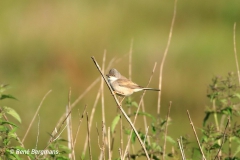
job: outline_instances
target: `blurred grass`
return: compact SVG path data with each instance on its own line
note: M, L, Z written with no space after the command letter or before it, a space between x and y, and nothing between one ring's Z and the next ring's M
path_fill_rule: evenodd
M124 56L129 52L131 40L133 37L133 80L142 85L147 84L153 65L157 60L158 66L150 87L158 87L158 79L159 67L166 44L173 11L173 1L153 1L149 2L140 0L125 1L54 1L36 1L14 2L8 1L0 2L0 82L9 84L13 87L9 92L20 100L15 102L5 101L4 103L15 107L23 119L23 123L18 134L23 135L36 109L45 93L49 90L54 90L46 99L40 112L41 122L41 141L39 146L44 146L48 138L47 132L52 130L59 117L64 113L67 100L69 87L72 87L72 102L99 76L89 56L95 56L99 63L101 63L104 49L107 49L107 64L113 57L122 58L120 62L113 65L124 75L128 76L128 56ZM240 8L238 0L226 1L193 1L187 0L178 2L176 22L174 27L172 41L164 68L162 98L162 116L165 117L169 101L173 101L171 115L173 122L169 129L169 133L176 137L186 133L191 129L187 126L177 134L174 130L183 124L188 124L186 109L189 109L197 126L201 126L204 113L204 107L210 103L206 98L206 89L213 75L226 75L228 71L236 71L233 49L233 23L237 22L237 50L240 43ZM148 113L156 114L157 93L148 92L145 99ZM86 103L88 107L90 113L99 84L77 105L80 111ZM107 90L105 94L107 107L116 107ZM111 110L107 110L107 126L113 119L114 115L110 114ZM29 137L35 139L37 128L32 128ZM137 93L133 97L137 102L141 94ZM32 141L27 141L29 147L33 146ZM77 122L77 112L74 116Z

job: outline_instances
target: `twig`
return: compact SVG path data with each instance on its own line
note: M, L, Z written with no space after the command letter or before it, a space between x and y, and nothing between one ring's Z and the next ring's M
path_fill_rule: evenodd
M97 122L96 125L96 129L98 137L98 145L100 150L102 151L102 149L100 145L99 130L98 132Z
M237 54L236 43L236 21L234 24L233 32L233 36L234 50L235 59L236 63L238 77L239 83L240 86L240 74L238 60Z
M119 155L121 158L121 160L123 160L122 157L122 152L121 148L117 149L119 150Z
M149 126L146 128L146 132L145 130L146 134L145 132L144 142L144 144L148 136Z
M129 52L129 80L131 80L132 74L132 59L133 45L133 38L132 38Z
M45 95L40 103L40 104L37 109L34 116L31 121L25 134L22 140L22 142L23 144L30 130L30 128L31 128L34 121L41 107L43 102L47 96L52 90L49 90Z
M104 160L105 160L105 136L103 132L103 131L107 129L105 129L105 125L102 120L102 155Z
M86 111L87 106L86 104L83 112L81 116L80 117L80 112L79 115L80 119L79 117L79 123L77 129L76 135L75 136L74 143L73 148L74 146L73 150L75 147L78 135L80 128L81 123L83 119L84 115ZM78 111L79 113L79 110Z
M91 128L92 124L93 118L96 110L97 104L99 100L100 96L101 87L100 87L97 94L93 107L91 112L89 125L90 131L91 133L91 130L92 126ZM83 154L86 155L85 153L86 153L88 141L87 142L87 138L86 137L84 145Z
M72 126L73 128L72 123L72 119L70 114L69 118L70 122L69 120L70 124L69 122L70 126L70 130L71 144L72 155L72 159L75 160L75 156L74 145L73 133ZM69 99L68 108L71 109L71 89L70 87L69 95Z
M104 81L105 80L101 79L101 85L100 89L101 93L101 102L102 106L101 104L102 112L102 118L104 124L106 122L105 118L106 120L105 116L105 112L104 97ZM103 58L102 67L102 73L104 74L105 63L106 57L106 50L104 50ZM106 134L106 130L103 130L104 134L105 136Z
M143 116L144 126L146 134L147 133L149 128L149 126L147 124L147 120L146 116ZM142 106L142 110L145 114L145 110L144 101L143 99ZM146 139L147 137L147 142L148 142L150 146L151 142L150 144L150 139L147 135Z
M108 127L108 152L109 158L107 159L111 160L111 147L110 134L110 127Z
M181 139L177 139L177 140L180 150L182 156L182 160L186 160L184 153L183 146L180 140Z
M124 116L127 120L129 124L130 124L136 135L145 153L148 160L150 159L144 144L143 143L140 136L139 135L136 129L131 121L125 112L122 108L118 100L111 87L106 78L101 71L101 69L96 61L94 57L91 57L98 70L102 76L108 87L111 93L114 98L115 102L116 102L119 109L120 109Z
M35 149L37 150L38 140L39 142L39 137L40 123L40 117L38 113L38 123L37 136Z
M120 151L121 155L120 153L121 157L122 160L123 160L123 156L122 158L123 154L122 156L123 148L123 127L122 116L120 113L120 140L121 146Z
M69 158L75 160L73 145L74 145L73 142L74 144L73 140L72 127L71 111L71 88L69 89L68 100L68 104L66 108L66 116L69 112L69 117L67 119L67 126L68 140L68 144L69 150L72 152L70 153L69 154Z
M218 157L220 152L222 149L226 136L226 132L228 125L230 121L230 117L228 117L228 120L226 125L225 128L223 135L223 139L220 147L218 151L216 156L215 156L214 160L218 158L216 157Z
M88 140L88 144L89 148L88 146L89 150L89 155L91 160L92 160L92 153L91 149L90 136L90 130L89 125L88 112L86 112L87 122L87 128Z
M183 152L183 155L185 159L186 159L186 158L183 147L183 140L181 135L180 140Z
M129 55L129 80L133 79L132 78L132 56L133 42L133 38L132 38L130 46ZM131 107L128 107L128 112L127 110L129 116L131 113ZM123 102L123 99L122 100Z
M168 124L170 113L172 103L170 100L169 105L168 112L166 122L165 132L164 137L164 142L163 151L163 155L162 156L163 160L165 159L166 146L167 134L168 128Z
M204 160L206 160L206 158L200 144L200 142L197 135L195 128L191 119L189 111L187 109L188 118L189 116L190 125L191 125L194 132L195 136L197 140L197 142L199 146L199 148L202 154Z
M167 55L171 40L172 36L173 28L175 20L176 14L177 4L177 0L175 0L174 5L174 11L171 24L169 35L167 45L165 49L162 61L160 67L159 83L159 89L162 90L162 82L163 68L165 61ZM158 104L157 113L159 117L160 115L160 111L161 93L163 91L160 91L158 95Z

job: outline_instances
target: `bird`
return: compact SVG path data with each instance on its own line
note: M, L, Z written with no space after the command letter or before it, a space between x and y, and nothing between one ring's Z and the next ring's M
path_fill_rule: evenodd
M136 92L144 90L160 91L160 89L148 88L143 87L133 82L120 74L121 73L116 70L118 69L112 68L107 75L106 74L109 83L111 87L114 92L115 93L119 96L120 96L124 97L132 95L135 91Z

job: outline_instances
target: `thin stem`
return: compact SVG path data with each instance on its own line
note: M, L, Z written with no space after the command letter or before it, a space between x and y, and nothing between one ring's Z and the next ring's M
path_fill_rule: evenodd
M101 88L100 86L101 94L101 102L102 106L101 104L102 112L102 118L104 124L106 122L105 118L106 120L105 116L105 112L104 97L104 81L105 80L101 79ZM106 57L106 50L104 50L103 60L102 65L102 73L104 74L105 63ZM102 134L106 135L106 130L103 130L104 133Z
M37 128L38 126L37 132L37 136L35 149L37 150L38 143L39 139L39 135L40 125L40 117L38 113L38 123Z
M91 144L90 141L91 143L90 136L90 132L89 123L88 116L88 112L86 112L87 122L87 129L88 139L89 153L90 159L92 160L92 153L91 148Z
M162 90L162 82L163 68L166 58L170 44L172 36L173 28L175 20L176 14L177 4L177 0L175 0L174 5L174 11L171 24L169 35L166 48L165 49L162 61L160 67L159 83L159 89ZM160 111L161 93L163 91L160 91L158 95L158 102L157 113L159 117L160 115Z
M99 101L100 95L101 87L100 87L97 93L96 99L95 99L91 113L90 117L89 126L90 132L91 132L93 117L94 117L98 101ZM87 146L88 142L86 137L84 144L83 153L85 155L87 150Z
M226 125L225 128L223 135L223 139L220 147L217 154L214 159L214 160L218 158L216 157L219 157L219 153L221 152L223 145L225 141L226 136L226 132L228 125L230 121L230 117L229 117Z
M181 139L177 139L177 140L180 150L182 158L182 160L185 160L186 159L184 153L183 146L180 140Z
M195 136L197 140L198 145L201 152L204 160L206 160L206 158L200 144L200 142L197 135L195 128L191 119L189 111L187 109L188 118L189 116L190 125L191 125L194 132Z
M87 106L86 104L83 112L81 116L80 117L80 112L79 115L79 123L77 129L77 130L74 141L73 150L75 147L78 135L80 129L81 123L83 119L84 115L86 111ZM78 111L79 113L79 110Z
M240 86L240 74L238 60L237 54L236 43L236 22L234 23L233 34L233 38L234 48L234 52L236 64L238 76L239 84Z
M148 125L146 116L143 116L144 125L145 131L146 132L148 132L149 125L148 127L147 123ZM142 110L145 114L145 112L144 99L141 106L142 106ZM147 135L147 140L150 146L150 143L151 145L150 139Z
M133 45L133 38L132 38L129 52L129 80L131 80L132 74L132 59Z
M111 147L110 134L110 127L108 127L108 133L107 131L108 135L107 133L108 137L108 148L109 160L111 160Z
M217 113L216 114L217 111L216 106L216 102L214 98L213 100L213 110L215 111L214 114L214 118L217 130L220 131L218 120Z
M74 143L73 145L74 142L73 141L72 124L71 111L70 114L67 120L67 124L68 138L68 145L69 149L73 152L69 153L69 158L75 160L75 155L73 147ZM66 113L67 115L68 113L71 109L71 87L69 90L68 101L68 103Z
M166 122L165 132L164 137L164 142L163 151L163 155L162 156L163 160L165 160L166 145L167 136L168 126L170 112L172 103L170 100L168 111Z
M25 134L22 140L22 142L23 144L30 130L30 128L31 128L34 121L41 107L43 102L47 96L52 90L49 90L45 95L40 103L40 104L37 109L34 116L31 121Z

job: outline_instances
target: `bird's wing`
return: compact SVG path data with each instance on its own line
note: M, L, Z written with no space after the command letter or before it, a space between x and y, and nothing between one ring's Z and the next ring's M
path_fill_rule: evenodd
M127 79L118 79L117 81L119 85L119 86L133 89L144 88L131 81Z

